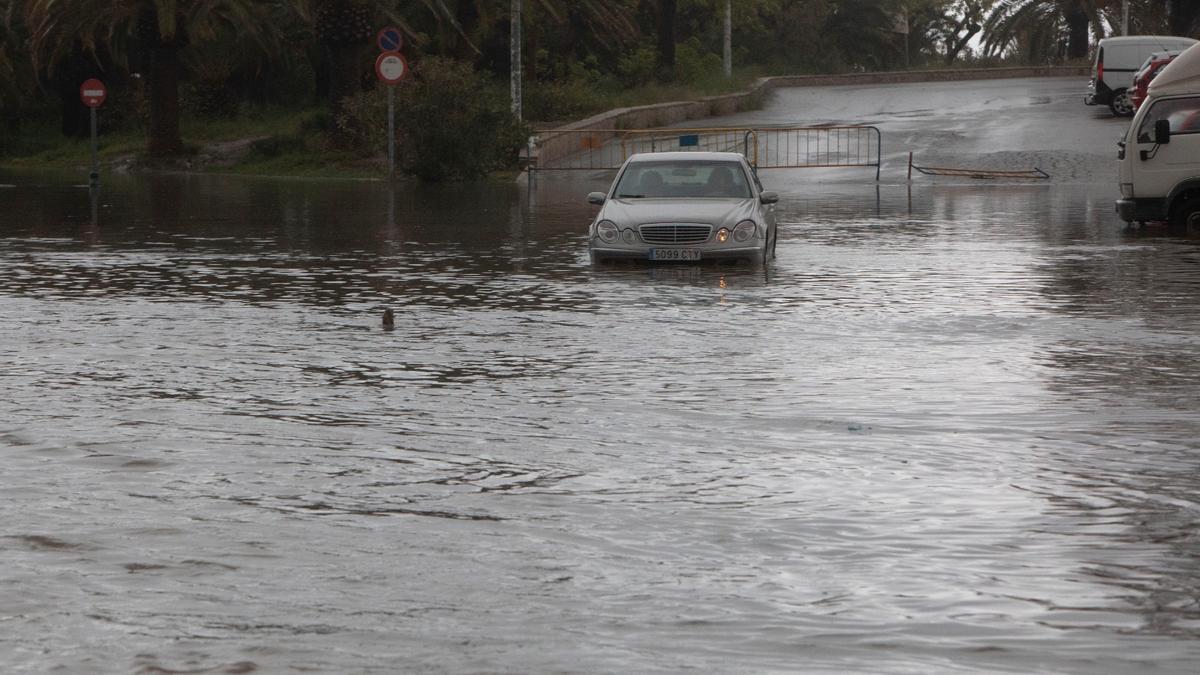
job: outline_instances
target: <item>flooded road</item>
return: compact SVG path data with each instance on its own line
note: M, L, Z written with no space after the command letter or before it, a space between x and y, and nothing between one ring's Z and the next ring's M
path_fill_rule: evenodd
M583 234L600 176L547 177L532 191L503 184L390 189L384 184L203 177L109 178L94 205L71 177L0 173L0 278L0 490L0 651L6 672L996 672L1191 672L1200 655L1200 371L1200 240L1122 229L1108 181L1039 184L818 182L817 174L784 171L763 177L781 195L778 261L767 267L590 267ZM380 328L383 308L396 311L395 330Z

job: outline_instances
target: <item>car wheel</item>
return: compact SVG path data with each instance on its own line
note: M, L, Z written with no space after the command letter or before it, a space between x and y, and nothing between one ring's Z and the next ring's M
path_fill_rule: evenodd
M1113 97L1109 104L1110 109L1115 116L1119 116L1128 117L1133 115L1134 109L1130 95L1127 89L1120 89L1115 92Z
M1183 233L1200 233L1200 193L1192 193L1179 199L1171 210L1169 223L1171 228Z

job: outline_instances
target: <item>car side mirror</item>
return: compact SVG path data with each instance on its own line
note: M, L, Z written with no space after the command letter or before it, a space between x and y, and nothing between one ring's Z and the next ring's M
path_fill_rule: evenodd
M760 194L759 200L762 204L776 204L779 200L779 195L773 191L765 191Z
M606 200L606 193L600 192L593 192L588 194L587 200L590 204L597 205L603 205Z
M1154 127L1156 143L1162 145L1169 143L1171 134L1170 123L1168 119L1161 119L1156 121Z

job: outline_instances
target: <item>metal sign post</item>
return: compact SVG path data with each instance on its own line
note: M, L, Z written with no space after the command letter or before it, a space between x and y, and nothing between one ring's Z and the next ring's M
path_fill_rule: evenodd
M97 108L90 108L90 126L91 148L91 168L89 176L89 184L93 187L97 186L99 182L98 149L97 130Z
M395 131L394 108L394 87L408 75L409 69L407 62L403 55L397 51L403 44L403 37L400 29L389 27L380 31L377 36L377 44L381 50L375 64L376 77L387 86L388 120L388 172L389 178L394 176L395 166Z
M389 177L394 177L395 161L395 131L394 108L394 87L389 85L387 88L388 116L388 157Z
M107 91L105 86L100 80L92 78L83 82L80 87L80 94L81 102L90 109L91 161L91 166L89 180L89 186L96 187L99 183L97 109L106 101Z
M395 149L394 112L394 86L406 77L409 69L403 56L397 52L382 52L377 59L375 67L377 76L388 88L388 140L389 176L394 175Z

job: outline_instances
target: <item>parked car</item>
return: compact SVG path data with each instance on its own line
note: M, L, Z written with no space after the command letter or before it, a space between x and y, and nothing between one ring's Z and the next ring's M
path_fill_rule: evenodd
M1130 96L1135 112L1139 107L1146 97L1149 84L1161 69L1181 53L1180 49L1163 52L1155 52L1150 56L1134 76L1132 92Z
M1092 75L1084 101L1088 105L1108 105L1113 114L1119 116L1131 116L1134 112L1130 91L1133 85L1133 76L1150 55L1155 52L1187 49L1198 41L1190 38L1171 36L1124 36L1099 40Z
M634 154L623 163L608 192L589 193L588 202L602 206L589 228L589 245L592 262L623 259L680 262L695 262L705 260L745 260L758 265L773 257L777 238L775 206L779 195L763 188L753 168L741 154L720 152L665 152Z
M1119 143L1119 186L1122 197L1115 202L1119 217L1128 222L1167 221L1173 227L1184 230L1200 231L1200 44L1188 49L1161 70L1149 86L1147 98L1136 114L1125 136Z

